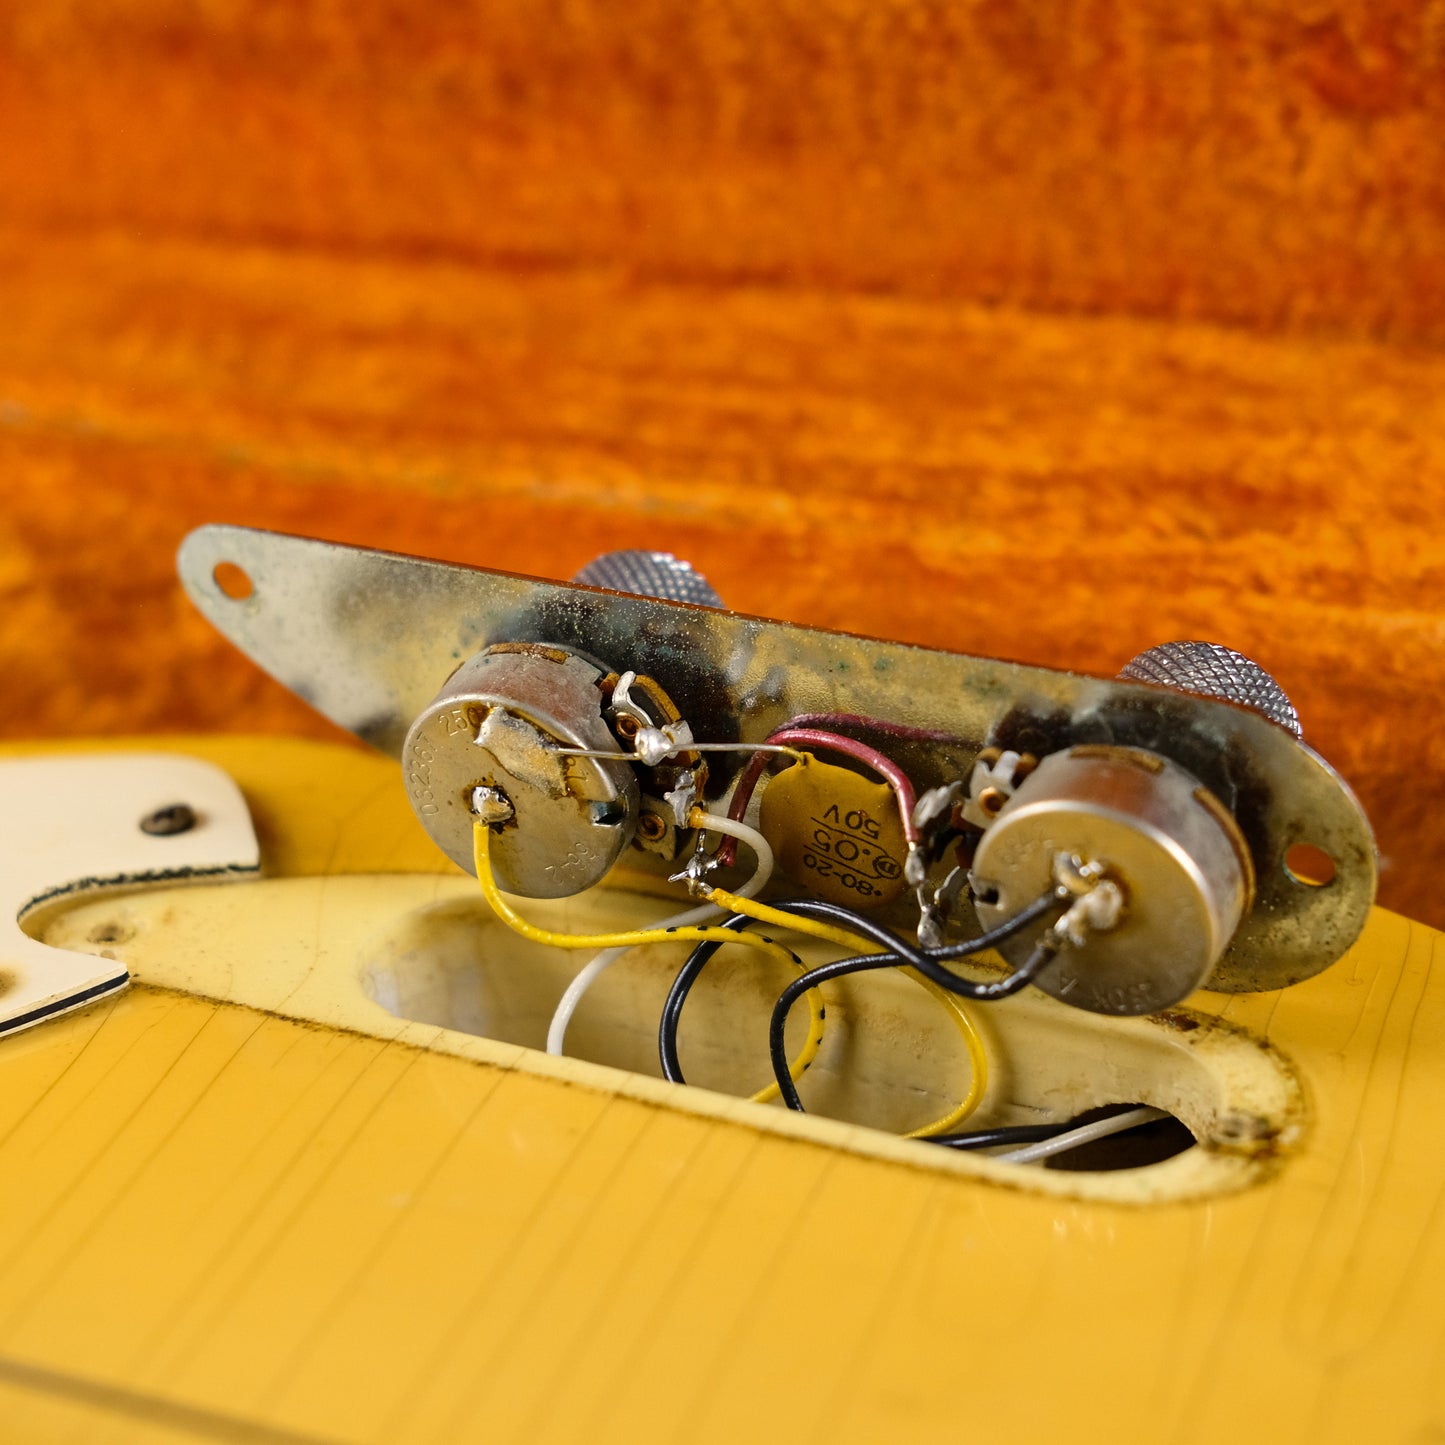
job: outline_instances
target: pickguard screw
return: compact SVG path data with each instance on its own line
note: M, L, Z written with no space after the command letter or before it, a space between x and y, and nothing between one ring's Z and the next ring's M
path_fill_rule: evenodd
M157 809L140 820L140 831L152 836L169 836L184 833L194 828L198 820L194 809L186 803L174 803Z

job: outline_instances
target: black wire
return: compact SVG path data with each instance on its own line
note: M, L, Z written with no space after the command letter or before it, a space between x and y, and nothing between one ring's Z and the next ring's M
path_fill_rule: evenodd
M719 941L704 941L695 947L676 976L665 1001L659 1026L659 1056L663 1077L670 1082L685 1083L678 1056L677 1037L682 1010L690 990L706 964L723 944ZM746 928L753 920L746 915L734 914L717 926L737 931Z
M996 1127L989 1129L921 1137L918 1141L963 1150L969 1150L1016 1144L1020 1145L1049 1140L1080 1126L1080 1117L1060 1123ZM1127 1112L1136 1105L1119 1105L1112 1113ZM1110 1112L1100 1112L1095 1117L1102 1118L1110 1117Z
M951 992L972 1001L993 1001L1018 991L1030 980L1013 973L987 983L966 979L943 967L940 960L956 960L989 950L1019 934L1064 903L1052 891L1036 900L1004 923L974 939L936 949L924 949L899 937L889 928L843 905L812 899L773 901L770 906L785 912L832 923L864 936L892 956L893 961L906 963Z
M854 957L822 965L803 974L788 984L778 998L770 1021L769 1040L770 1055L781 1095L788 1108L800 1112L806 1112L789 1071L786 1054L785 1035L788 1016L797 999L814 987L847 974L895 966L898 960L889 954ZM1023 987L1052 961L1058 949L1058 943L1047 937L1036 945L1028 960L1003 981L1012 985L1011 992Z
M890 954L874 954L838 960L811 970L788 985L775 1004L769 1027L769 1050L775 1074L783 1101L789 1109L800 1112L805 1110L789 1070L785 1040L787 1019L792 1006L808 989L834 978L853 973L899 966L897 958ZM802 989L796 988L805 978L810 982Z
M908 964L952 992L974 1001L991 1001L1019 991L1051 960L1058 946L1050 939L1047 955L1037 962L1033 956L1022 968L986 984L965 979L939 964L938 958L955 959L982 952L1012 938L1062 904L1052 893L1042 896L1005 923L972 940L937 950L923 950L901 939L889 929L846 907L820 900L804 899L773 901L770 906L781 911L846 927L877 943L884 952L868 956L871 968ZM677 1037L683 1005L701 972L722 944L716 941L704 941L694 949L675 978L665 1002L659 1026L659 1059L664 1078L674 1083L685 1083L678 1054ZM719 926L735 930L746 927L753 921L748 915L733 914ZM801 1109L800 1103L789 1106Z

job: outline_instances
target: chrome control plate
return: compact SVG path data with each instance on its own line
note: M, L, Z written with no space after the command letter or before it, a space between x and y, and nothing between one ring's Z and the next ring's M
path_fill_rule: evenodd
M970 773L978 750L989 745L1042 755L1079 744L1112 744L1153 750L1190 771L1233 813L1250 849L1258 882L1255 901L1209 984L1230 991L1273 989L1311 977L1339 957L1359 935L1375 896L1377 855L1368 822L1349 788L1327 763L1284 729L1246 708L1129 681L1104 679L810 628L725 611L236 527L213 524L190 534L179 551L180 578L195 605L237 648L326 716L389 755L400 757L407 731L453 670L483 647L501 641L550 642L657 678L703 741L754 741L801 713L849 713L948 734L950 741L888 740L887 747L921 790ZM1313 887L1285 869L1285 853L1302 842L1320 849L1335 863L1333 880ZM632 854L628 866L650 867L646 855Z

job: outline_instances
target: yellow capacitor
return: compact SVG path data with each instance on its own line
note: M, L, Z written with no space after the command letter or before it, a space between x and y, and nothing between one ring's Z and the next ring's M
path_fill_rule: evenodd
M879 907L898 897L906 888L903 866L907 848L897 801L889 785L807 755L770 781L761 801L760 828L774 851L778 869L815 897L861 909Z

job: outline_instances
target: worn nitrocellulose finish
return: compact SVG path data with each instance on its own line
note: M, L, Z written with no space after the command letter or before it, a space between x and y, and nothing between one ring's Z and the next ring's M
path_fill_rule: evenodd
M1116 1174L1117 1197L1070 1197L1067 1174L1014 1183L1005 1164L935 1159L926 1146L876 1136L865 1149L821 1122L565 1060L544 1071L540 1055L394 1019L383 1037L285 1016L314 983L285 974L274 1010L206 998L205 977L265 977L275 953L322 973L327 911L316 893L304 908L256 905L250 963L226 941L181 950L174 968L198 993L143 980L115 999L0 1042L0 1407L10 1439L451 1442L735 1442L759 1431L802 1442L1069 1440L1104 1445L1269 1440L1284 1445L1426 1440L1445 1409L1438 1359L1445 1330L1445 1157L1434 1144L1445 1071L1445 983L1441 934L1381 910L1339 965L1282 993L1192 997L1199 1037L1211 1014L1273 1046L1304 1087L1308 1118L1266 1144L1259 1181L1229 1193L1147 1201L1149 1170ZM203 739L182 744L236 776L255 812L268 880L419 872L438 866L384 760L294 743ZM329 987L361 991L355 957ZM1106 1089L1117 1055L1104 1051L1097 1078ZM969 1361L966 1389L948 1362Z
M1107 674L1147 645L1181 635L1222 641L1260 659L1297 702L1307 735L1358 787L1382 839L1382 899L1412 916L1445 923L1436 876L1445 745L1435 721L1442 655L1445 339L1445 19L1437 3L1042 3L1010 6L866 0L599 3L220 5L83 0L0 15L0 734L16 738L192 728L326 734L326 726L228 650L180 599L170 561L184 531L207 519L270 526L559 577L610 546L659 546L691 556L738 609Z

